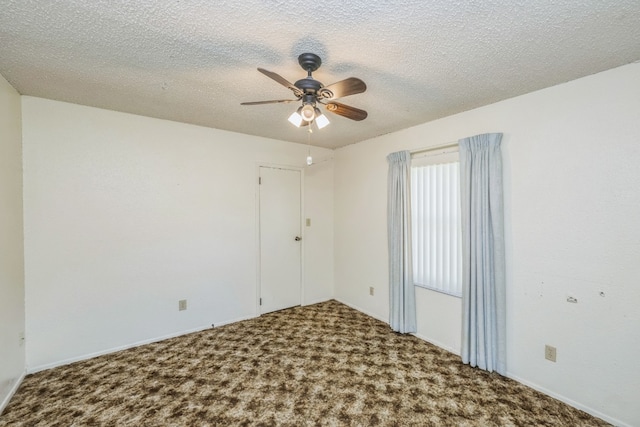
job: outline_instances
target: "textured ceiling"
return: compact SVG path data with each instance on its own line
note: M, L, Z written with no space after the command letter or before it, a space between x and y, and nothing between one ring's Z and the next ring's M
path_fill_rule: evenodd
M285 120L298 104L241 106L239 102L291 98L290 91L256 71L256 66L275 71L293 83L307 74L296 64L299 53L312 52L321 56L324 64L313 76L326 85L353 76L363 79L369 87L365 93L343 98L339 101L369 111L369 117L360 123L329 113L331 126L313 133L312 144L336 148L639 60L640 56L640 0L525 1L521 0L432 1L418 0L335 0L306 2L285 0L212 1L208 0L14 0L0 0L0 72L21 94L30 95L284 140L307 143L306 130L293 127Z

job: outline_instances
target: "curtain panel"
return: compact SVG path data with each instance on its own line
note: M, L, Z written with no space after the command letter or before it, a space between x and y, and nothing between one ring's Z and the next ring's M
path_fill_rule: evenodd
M388 154L387 159L389 164L388 181L388 241L389 263L390 311L390 326L394 331L402 333L417 332L416 319L415 294L412 273L411 235L411 205L410 201L411 163L411 156L408 150Z
M492 372L496 371L502 375L506 375L506 309L503 189L501 146L502 133L494 133L475 136L459 140L461 191L463 278L462 301L462 343L461 354L463 363Z

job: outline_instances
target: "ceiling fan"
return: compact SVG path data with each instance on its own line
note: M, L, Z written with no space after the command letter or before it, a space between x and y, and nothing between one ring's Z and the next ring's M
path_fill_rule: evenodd
M327 111L357 121L364 120L367 116L367 112L363 110L337 102L335 99L364 92L366 91L366 84L360 79L353 77L325 86L320 82L312 77L312 72L316 71L321 65L321 59L318 55L311 53L304 53L298 56L298 63L308 73L307 77L299 80L293 84L278 74L258 67L260 72L291 90L296 99L271 100L266 101L244 102L240 105L256 105L276 103L285 103L302 101L302 105L289 117L289 121L296 126L307 126L314 122L321 129L329 123L316 104L323 104Z

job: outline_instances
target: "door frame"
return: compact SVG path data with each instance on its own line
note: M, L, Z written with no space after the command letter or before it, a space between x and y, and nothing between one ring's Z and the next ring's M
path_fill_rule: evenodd
M260 225L260 185L259 180L261 167L296 171L300 172L300 231L302 239L300 258L300 306L302 306L304 301L305 277L305 247L306 249L304 210L304 167L262 162L257 162L254 171L255 195L255 228L256 232L255 239L256 273L255 304L256 317L262 316L260 304L261 282L261 242L260 238L261 234Z

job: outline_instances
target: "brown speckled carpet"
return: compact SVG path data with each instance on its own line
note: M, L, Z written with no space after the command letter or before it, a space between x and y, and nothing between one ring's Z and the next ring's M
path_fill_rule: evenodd
M0 426L425 426L601 426L607 423L511 380L462 365L458 357L415 337L396 334L385 324L335 301L268 314L262 317L127 350L29 375L0 417Z

